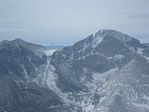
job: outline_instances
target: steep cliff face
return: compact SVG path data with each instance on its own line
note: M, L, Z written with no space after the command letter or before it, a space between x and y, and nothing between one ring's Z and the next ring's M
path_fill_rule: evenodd
M149 65L149 45L145 43L143 44L138 40L123 33L113 30L100 30L94 35L92 35L78 42L71 46L66 47L62 49L54 50L48 49L42 46L29 43L19 39L11 41L4 41L0 43L0 111L5 112L75 112L149 112L149 75L148 77L149 71L148 69Z
M64 90L69 91L77 91L86 89L82 83L81 82L86 80L88 81L92 81L92 74L97 72L102 73L103 73L117 67L119 68L123 66L129 62L137 55L135 51L141 45L139 41L125 34L116 31L110 30L102 30L98 32L93 36L94 35L92 35L81 41L80 41L72 46L64 48L63 50L55 52L53 56L52 57L52 63L56 69L57 74L59 74L60 81L64 81L62 82L58 82L58 86L62 86L65 87ZM68 88L68 85L72 87ZM66 88L65 86L66 83Z

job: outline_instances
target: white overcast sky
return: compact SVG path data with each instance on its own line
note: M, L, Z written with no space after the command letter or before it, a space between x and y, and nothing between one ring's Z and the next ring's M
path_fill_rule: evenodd
M91 34L96 32L101 29L114 29L126 33L139 39L143 42L149 42L149 0L0 0L0 41L5 40L11 40L16 38L20 38L32 42L45 45L56 44L60 45L63 44L71 44L77 41L86 37Z

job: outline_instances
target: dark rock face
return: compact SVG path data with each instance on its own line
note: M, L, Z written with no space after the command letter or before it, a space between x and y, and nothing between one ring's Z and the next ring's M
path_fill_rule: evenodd
M60 81L61 81L61 78L65 79L65 84L68 91L72 91L72 89L68 89L68 84L66 84L67 81L72 87L77 86L75 87L75 91L82 90L86 88L80 84L80 81L82 77L86 76L86 79L90 80L92 76L92 72L98 72L102 73L116 67L122 67L135 57L136 54L131 51L129 47L134 47L134 49L138 49L136 48L141 45L139 41L133 38L119 32L108 30L110 31L104 30L106 31L100 31L95 34L95 36L91 35L87 38L73 45L74 46L67 47L60 51L55 52L53 56L52 57L52 62L51 62L55 67L57 71L56 72L61 75L59 75ZM117 34L119 37L119 35L123 37L124 38L129 38L130 40L125 42L125 40L122 41L117 38ZM59 82L57 83L61 83L58 85L63 85L64 88L65 86L62 83L64 82ZM88 73L85 72L84 69L87 69ZM65 88L63 89L66 90Z
M4 41L0 43L0 112L100 112L98 111L107 112L149 112L149 87L148 89L149 83L149 69L148 71L149 63L149 44L141 44L140 41L127 35L117 31L111 30L101 30L94 35L91 35L85 39L82 40L74 44L73 46L69 46L57 51L52 55L47 55L46 52L47 48L41 46L26 42L22 40L18 39L11 41Z

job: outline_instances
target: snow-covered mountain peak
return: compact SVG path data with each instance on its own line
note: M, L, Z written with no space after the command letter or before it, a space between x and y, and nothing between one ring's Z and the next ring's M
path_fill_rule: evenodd
M119 31L107 29L101 29L103 30L99 30L95 35L96 38L96 34L97 35L102 37L105 36L112 37L110 36L117 38L119 41L124 42L128 42L133 40L133 37L127 35L127 34L119 32Z
M113 47L116 47L116 45L120 47L122 47L122 45L129 48L134 48L134 49L138 47L139 45L140 47L140 41L132 37L127 35L127 34L119 32L119 31L114 30L110 30L102 29L103 30L99 30L96 34L95 32L95 35L91 35L84 39L74 44L73 47L77 46L77 48L79 51L84 50L98 49L102 47L109 47L107 46L111 47L109 46ZM79 46L79 50L78 48Z
M36 56L41 57L46 55L45 52L46 48L40 45L35 44L19 39L13 39L15 40L7 41L9 40L5 40L1 42L0 41L0 45L1 49L10 50L14 52L17 51L24 52L24 49L26 52L26 50L35 54Z
M99 48L104 47L106 46L110 48L110 47L114 48L116 47L121 48L122 46L127 48L130 49L134 49L132 50L137 51L138 48L142 46L141 45L140 41L124 33L118 32L120 31L112 30L111 30L104 29L100 30L93 36L92 43L93 48L101 49Z
M27 47L32 46L36 47L40 47L42 46L38 45L25 41L21 39L17 38L18 39L15 39L11 41L8 42L13 44L13 45Z
M18 38L10 41L6 40L5 40L1 42L1 45L9 45L7 44L12 45L23 45L29 43L25 41Z
M12 40L12 42L23 43L21 42L25 43L23 42L27 43L25 41L19 38L15 38L17 39Z

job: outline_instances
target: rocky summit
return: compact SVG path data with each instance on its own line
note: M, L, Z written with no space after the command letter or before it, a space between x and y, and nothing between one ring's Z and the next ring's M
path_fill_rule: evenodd
M65 47L61 49L53 49L30 43L20 39L9 41L5 40L0 43L0 112L149 112L149 43L142 43L138 40L126 34L113 30L105 30L103 29L74 44L74 45Z

